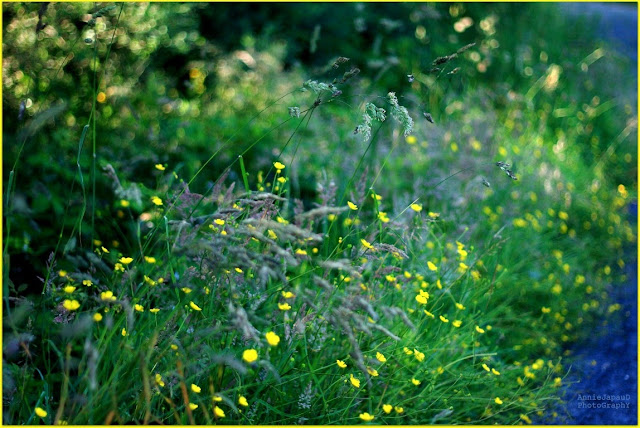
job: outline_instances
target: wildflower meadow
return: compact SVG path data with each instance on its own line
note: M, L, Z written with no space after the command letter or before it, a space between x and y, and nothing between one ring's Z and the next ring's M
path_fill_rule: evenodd
M2 3L3 180L3 424L349 425L570 423L564 405L574 347L604 323L615 327L637 307L612 299L613 291L627 280L624 268L637 253L637 226L628 214L637 199L637 64L590 30L598 24L595 15L572 15L554 3Z

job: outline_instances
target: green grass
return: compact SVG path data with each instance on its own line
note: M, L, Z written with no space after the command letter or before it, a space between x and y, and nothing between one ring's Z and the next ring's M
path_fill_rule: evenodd
M5 192L3 393L5 423L340 424L378 423L383 424L513 424L558 418L571 343L585 337L602 318L613 321L622 307L608 298L613 283L622 280L623 248L636 242L636 232L622 210L634 197L635 185L616 180L631 161L633 127L619 127L636 114L631 106L597 97L597 85L625 68L615 60L554 83L555 64L541 60L528 81L495 58L497 71L515 80L510 88L482 80L478 52L488 59L488 41L459 54L460 74L418 72L394 100L380 73L363 68L359 77L316 94L303 68L281 71L282 46L247 54L257 62L252 71L232 53L222 58L216 87L191 98L165 94L165 75L151 72L130 107L110 101L100 69L91 71L91 92L74 117L88 117L77 137L70 121L42 128L36 138L73 135L79 146L60 153L60 166L19 149ZM39 238L51 253L37 270L42 287L28 295L27 286L9 279L9 261L23 250L37 261ZM25 193L43 199L37 184L26 180L28 169L37 165L69 187L49 181L52 201L29 213L44 232L30 232L28 218L18 216ZM370 139L362 126L367 102L386 110L386 120L370 120ZM111 45L106 35L104 44L92 46L92 58L108 68ZM351 69L348 62L312 80L329 83ZM197 93L206 65L194 64L189 75ZM428 63L464 46L460 44L419 60ZM408 52L410 43L397 37L399 53ZM599 141L609 135L618 135L605 149ZM432 112L437 123L426 122L423 112ZM400 55L400 65L411 64L415 59ZM567 61L578 63L585 58L573 53ZM41 211L54 218L48 223L37 216ZM464 90L455 89L464 82L474 83ZM295 105L301 114L286 114Z

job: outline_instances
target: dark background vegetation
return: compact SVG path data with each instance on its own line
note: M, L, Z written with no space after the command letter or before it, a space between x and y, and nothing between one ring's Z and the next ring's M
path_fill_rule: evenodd
M273 120L258 121L247 127L242 125L263 107L264 95L279 93L274 73L289 73L294 81L326 76L327 66L338 56L345 56L362 69L361 78L378 87L403 92L409 90L406 74L429 70L432 60L471 42L484 47L479 58L453 78L443 79L422 95L437 123L455 122L456 116L444 113L445 105L480 86L487 88L487 106L492 109L509 109L510 94L527 92L548 65L539 59L542 52L562 66L565 77L580 73L575 59L587 57L597 45L590 29L597 25L597 17L573 18L571 25L555 5L521 4L395 4L391 3L235 4L127 4L110 9L91 26L92 14L109 4L67 3L16 3L3 5L4 38L3 109L4 171L2 180L6 183L23 142L23 169L18 176L12 216L16 233L8 241L9 252L17 257L13 267L14 281L34 284L33 272L42 267L62 226L76 206L72 192L79 136L90 115L94 88L107 94L106 103L98 105L96 132L98 162L113 163L122 174L153 186L153 178L141 172L159 161L181 166L184 176L191 176L214 149L234 133L235 142L202 174L202 179L213 180L240 149L276 124ZM585 82L562 78L558 92L560 96L541 94L528 107L580 109L596 90L601 98L618 93L620 82L605 69L598 78ZM570 144L578 145L585 159L599 159L609 145L589 142L594 135L602 142L612 141L623 126L622 116L601 115L590 122L591 134ZM290 129L285 127L271 133L245 158L257 169L270 163L270 151ZM634 147L625 148L634 159L622 165L609 158L606 170L612 180L632 187L636 176ZM555 118L551 115L542 136L560 127L581 126L577 116ZM461 34L450 29L463 16L472 18L473 24ZM617 65L629 71L618 78L631 79L634 63L618 57ZM108 209L102 197L107 190L98 175L98 210ZM237 51L267 56L269 61L246 62ZM300 185L312 194L315 187L310 176ZM94 79L92 59L96 53L99 59L97 83ZM88 149L81 156L82 166L88 166ZM237 94L229 95L227 87L238 84ZM193 67L201 71L197 79L188 75ZM195 183L195 192L206 189L205 182ZM26 262L36 268L20 273ZM631 92L627 103L636 108ZM602 61L593 67L608 67ZM483 73L474 67L483 63Z

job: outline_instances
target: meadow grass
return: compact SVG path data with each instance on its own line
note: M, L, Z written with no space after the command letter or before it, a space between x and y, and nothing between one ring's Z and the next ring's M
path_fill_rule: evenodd
M611 181L602 163L585 158L582 148L567 143L581 137L599 113L600 100L593 99L576 126L557 128L546 104L555 91L551 64L532 93L512 94L509 109L488 109L493 91L476 89L455 100L446 98L445 71L408 76L414 92L395 93L359 79L348 60L334 61L322 79L302 79L301 73L272 72L278 92L252 92L253 113L210 147L196 165L147 162L143 177L120 173L127 167L97 156L102 135L97 130L100 80L94 68L91 112L78 140L75 187L69 191L69 230L63 227L42 278L43 293L25 299L8 279L9 250L5 244L4 309L4 423L57 424L159 423L176 424L512 424L557 417L570 343L587 335L595 322L615 317L622 307L607 299L611 283L620 279L624 246L635 242L635 232L622 211L633 197L632 190ZM420 97L433 89L447 102L446 119ZM475 51L466 45L432 61L437 67ZM6 210L10 212L20 164L17 160L6 190ZM267 141L276 141L267 161L250 156ZM102 206L96 202L98 179L109 190ZM214 108L234 116L223 95ZM91 138L91 161L83 164L83 146ZM215 180L204 177L213 165L221 171ZM6 218L5 241L12 239L11 220ZM235 90L248 92L252 84L243 80ZM621 141L633 130L623 129Z

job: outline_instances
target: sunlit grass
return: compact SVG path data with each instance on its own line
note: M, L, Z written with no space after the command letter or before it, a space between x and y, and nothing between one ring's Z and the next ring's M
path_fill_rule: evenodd
M567 368L568 344L588 334L595 321L619 312L622 307L608 299L610 283L620 280L624 246L635 242L635 232L622 213L635 191L611 180L601 162L590 162L580 147L567 143L583 137L590 127L589 114L577 118L583 126L556 128L545 103L554 96L548 69L540 77L541 102L531 90L523 96L514 93L508 108L486 108L496 93L481 87L453 99L446 96L445 72L407 77L417 90L400 94L365 80L359 83L349 61L336 61L325 79L305 83L300 71L284 72L266 66L278 56L254 54L268 84L258 89L229 57L221 66L226 77L207 119L219 113L228 127L215 143L202 137L208 125L197 120L173 135L174 116L165 130L171 147L195 135L193 147L203 151L190 165L158 154L132 172L125 161L115 162L103 154L97 159L105 174L101 206L90 203L96 219L84 217L89 192L96 195L96 180L85 190L82 148L90 124L94 154L104 135L96 131L96 102L81 136L75 166L83 210L57 236L57 249L43 274L43 294L27 300L5 282L5 386L13 398L5 406L6 423L91 424L118 423L219 424L496 424L530 423L539 418L554 418ZM421 96L430 89L439 91L446 115L434 113L437 103L421 104ZM192 67L193 91L205 91L201 68ZM459 51L461 68L474 64L473 46ZM95 83L91 96L101 105L109 98ZM246 104L233 105L231 91L248 95ZM454 59L454 51L432 62L439 67ZM157 107L170 115L177 104L168 101ZM331 82L340 77L354 87ZM68 191L69 205L79 191ZM250 104L248 115L236 111Z

